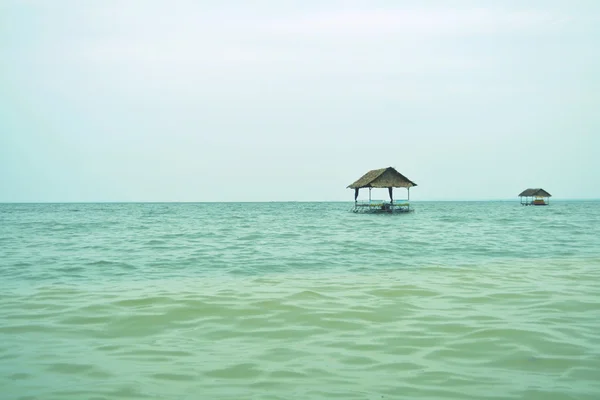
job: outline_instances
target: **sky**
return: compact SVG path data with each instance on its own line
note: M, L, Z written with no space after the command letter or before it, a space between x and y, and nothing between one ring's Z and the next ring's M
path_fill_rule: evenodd
M353 201L353 190L345 188L368 170L392 166L419 185L410 191L413 200L469 200L514 199L525 188L542 187L558 198L600 198L600 1L556 0L319 1L65 0L0 0L0 202L207 201Z

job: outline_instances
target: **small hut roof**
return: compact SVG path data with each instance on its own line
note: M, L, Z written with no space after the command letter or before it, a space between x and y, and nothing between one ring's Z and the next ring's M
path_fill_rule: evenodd
M547 197L551 197L551 194L544 190L545 189L537 188L530 188L525 190L518 196L522 197L532 197L536 196Z
M377 169L369 171L356 181L347 187L352 189L369 187L378 188L401 187L412 187L418 185L407 178L392 167L386 167L388 168Z

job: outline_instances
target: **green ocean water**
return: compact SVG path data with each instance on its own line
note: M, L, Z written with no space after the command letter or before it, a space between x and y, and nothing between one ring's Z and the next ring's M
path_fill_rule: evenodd
M549 207L523 207L517 202L414 202L415 213L400 215L365 215L349 213L351 203L100 204L0 204L0 399L370 399L600 399L600 201L552 201Z

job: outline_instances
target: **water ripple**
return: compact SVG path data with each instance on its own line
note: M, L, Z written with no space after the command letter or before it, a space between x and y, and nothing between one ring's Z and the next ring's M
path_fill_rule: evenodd
M373 399L400 398L429 399L595 399L599 397L600 345L600 212L598 203L580 203L539 209L503 204L425 204L407 218L372 217L347 213L345 204L240 205L228 216L216 205L17 205L0 207L0 269L3 277L0 295L0 391L3 399L148 399L245 398L268 399L308 398Z

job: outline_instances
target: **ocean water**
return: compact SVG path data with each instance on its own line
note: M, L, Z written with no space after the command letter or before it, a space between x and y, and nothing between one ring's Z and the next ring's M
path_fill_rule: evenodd
M600 399L600 201L553 201L549 207L522 207L516 202L415 202L415 213L400 215L365 215L349 213L351 203L108 204L0 204L0 398L4 400L145 399Z

